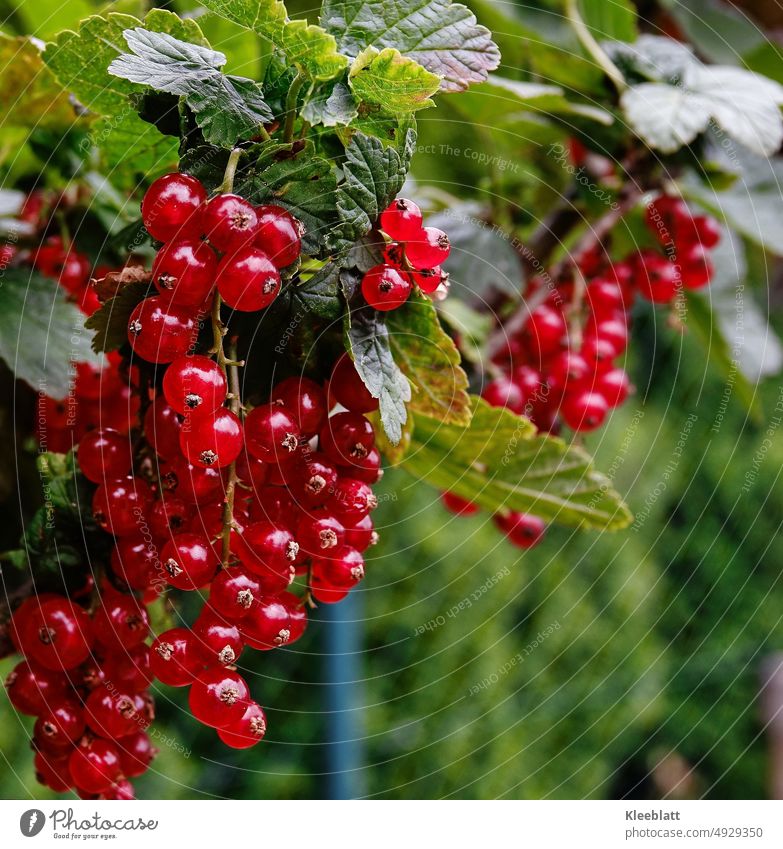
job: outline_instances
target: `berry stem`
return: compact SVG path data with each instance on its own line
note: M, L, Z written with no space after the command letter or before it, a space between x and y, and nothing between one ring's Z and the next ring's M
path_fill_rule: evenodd
M574 267L574 282L573 293L569 307L569 312L568 316L569 324L569 330L568 332L571 350L580 350L582 343L582 329L581 316L582 308L586 291L586 283L585 278L578 266Z
M232 192L237 169L240 157L242 153L241 148L233 148L228 159L224 173L223 181L218 189L218 194L226 194Z
M298 96L305 79L304 75L299 71L291 83L286 99L285 108L286 115L283 135L285 143L293 141L294 129L294 125L296 117L296 108Z
M566 16L573 27L581 44L614 85L619 93L623 93L628 86L623 75L594 37L582 18L578 8L577 0L566 0Z

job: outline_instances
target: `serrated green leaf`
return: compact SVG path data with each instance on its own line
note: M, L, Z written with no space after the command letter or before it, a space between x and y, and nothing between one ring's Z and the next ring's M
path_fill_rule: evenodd
M96 332L92 344L93 350L97 352L106 352L116 350L128 342L127 331L129 318L134 308L147 294L150 288L148 283L135 282L125 285L115 297L109 299L92 315L86 320L85 327Z
M342 313L343 305L339 295L340 291L340 265L334 262L329 262L305 281L296 285L292 286L292 297L294 304L294 314L305 314L310 313L327 320L337 320Z
M326 85L312 96L303 107L301 112L302 118L312 125L322 125L326 127L347 126L358 116L358 105L347 85L341 82Z
M608 479L593 469L591 458L584 450L551 436L536 435L535 427L526 419L516 416L506 409L491 407L481 399L473 397L473 416L469 428L445 424L421 415L416 415L410 450L401 465L415 477L427 481L440 490L453 492L491 512L505 509L530 513L564 525L603 529L619 529L630 524L631 515Z
M324 0L321 15L322 26L336 37L341 50L354 58L367 47L394 48L413 59L426 69L442 78L441 89L445 91L462 91L470 84L483 81L489 72L499 66L500 54L487 29L478 24L472 11L463 5L446 0L401 0L379 3L368 0Z
M347 313L346 320L348 324L346 331L350 351L358 373L372 396L379 399L379 414L384 431L392 444L396 445L400 442L407 417L406 403L411 400L411 385L397 365L391 352L389 333L382 316L367 306Z
M102 151L113 185L118 189L135 190L141 181L158 174L168 172L177 161L178 140L161 134L154 125L139 120L134 112L128 111L118 116L98 118L93 127L93 136Z
M633 42L637 35L637 15L633 4L627 0L578 0L579 11L582 19L598 41L609 39L627 42Z
M349 59L338 52L335 38L318 26L308 24L305 20L289 20L283 0L204 0L204 5L215 13L243 26L266 38L287 55L288 61L297 67L310 78L316 80L327 80L333 78L347 67Z
M469 424L472 411L468 391L468 379L460 364L460 355L452 339L443 329L432 301L424 296L413 294L402 307L389 313L386 320L391 351L395 361L413 387L408 409L444 422L465 426Z
M427 71L413 59L404 56L395 48L385 48L380 51L373 47L368 47L357 56L351 66L348 79L353 93L359 101L376 105L393 114L411 112L434 105L431 96L440 88L440 77Z
M220 146L232 147L238 139L255 136L262 125L273 120L273 114L264 100L260 85L251 80L222 74L219 69L226 63L225 55L209 48L183 41L164 33L155 33L140 27L125 30L123 34L131 53L122 55L109 64L109 74L161 91L183 97L194 113L207 141Z
M57 399L63 399L67 394L72 375L70 363L86 361L97 364L98 360L90 350L91 334L84 329L84 316L75 305L67 301L63 290L57 282L28 269L9 269L5 270L0 288L0 356L19 379L24 380L35 389Z

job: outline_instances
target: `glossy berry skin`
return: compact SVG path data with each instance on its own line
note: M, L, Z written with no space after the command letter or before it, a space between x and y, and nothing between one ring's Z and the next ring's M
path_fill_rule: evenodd
M142 702L137 705L134 695L118 692L113 681L110 685L102 685L92 690L85 703L85 714L87 723L92 731L104 738L118 739L138 732L144 719L140 710Z
M251 702L247 707L242 717L225 728L218 729L218 735L222 742L232 748L239 749L244 749L252 747L262 740L265 734L267 725L263 709L255 702Z
M90 431L80 440L77 454L80 469L86 478L94 483L98 483L126 476L132 465L131 447L128 439L116 431L108 428Z
M244 646L237 626L225 619L213 609L206 607L199 616L194 624L193 629L197 650L205 665L209 666L220 665L226 666L236 662L241 654Z
M711 216L703 215L698 215L693 217L693 223L696 234L697 242L708 250L715 248L719 243L723 234L717 220Z
M709 284L714 272L713 266L705 247L698 242L681 251L679 259L683 286L691 290L703 288Z
M287 644L291 636L289 611L279 598L262 596L254 602L247 617L243 619L240 626L243 640L254 649L261 650L271 650Z
M125 582L132 590L144 590L158 577L160 568L157 546L141 537L131 536L119 538L111 556L111 566L113 574Z
M107 532L121 537L130 534L138 533L150 500L149 486L142 478L129 475L99 486L93 497L93 515L98 525Z
M151 363L168 363L186 354L192 345L197 328L192 309L175 304L168 303L160 296L153 296L141 301L132 312L128 324L128 339L135 354Z
M79 745L72 753L69 760L69 770L75 786L88 793L102 793L108 791L121 775L119 753L115 744L107 740L98 737L83 745Z
M160 458L165 460L174 459L180 457L179 436L182 425L182 417L168 404L162 396L158 397L148 408L144 417L144 434L147 441Z
M403 272L391 266L385 265L377 265L366 272L362 279L361 290L365 299L370 306L380 311L390 311L398 308L406 302L412 290L412 285L409 277Z
M432 227L424 227L413 237L408 239L405 248L405 253L408 260L415 269L430 269L444 262L450 254L450 245L448 237L443 231Z
M307 627L308 619L305 603L296 595L287 591L282 593L278 596L278 600L285 606L289 614L289 645L302 637Z
M83 609L64 598L55 598L44 602L36 609L25 623L22 638L25 652L30 659L49 670L69 670L80 664L88 657L93 641L92 624L87 614Z
M345 526L345 535L344 540L346 545L360 552L364 552L368 548L378 542L378 535L375 531L373 522L371 516L367 514L359 520Z
M17 711L27 715L38 716L46 710L47 706L59 701L64 697L66 690L66 680L62 674L45 668L31 661L25 660L17 664L7 677L5 683L6 691L10 702Z
M422 215L418 206L412 201L402 198L398 198L390 203L388 207L380 214L380 229L394 241L405 242L418 236L422 228Z
M339 520L345 524L354 524L365 516L377 506L377 500L370 486L362 481L348 478L341 478L335 487L328 504L329 508Z
M247 616L252 603L260 594L260 586L258 580L243 568L239 567L231 567L220 571L212 582L209 601L211 606L220 614L230 621L235 622L240 620Z
M268 463L278 463L290 458L297 449L301 437L301 433L294 417L290 411L277 402L255 407L245 419L245 437L248 450L254 457Z
M610 408L614 408L619 406L624 403L630 392L630 383L627 373L621 368L614 368L597 374L594 390L603 396Z
M377 410L380 402L372 396L359 375L353 362L348 354L344 353L338 360L333 370L329 385L331 393L339 403L351 412L360 413L368 413Z
M511 512L507 514L498 514L492 518L496 525L508 538L511 543L520 548L525 549L531 548L538 544L542 538L546 529L544 521L536 516L519 512Z
M629 339L628 328L625 321L616 319L606 319L587 326L585 333L586 337L593 336L606 341L610 343L614 352L614 356L618 356L626 350Z
M290 530L284 527L266 522L252 522L246 526L239 540L238 553L243 565L254 575L264 576L269 572L288 578L293 563L296 559L299 552L299 546Z
M281 280L278 270L266 254L258 248L251 246L245 246L225 256L219 264L217 274L217 288L224 302L230 307L239 311L253 312L263 309L272 303L280 290Z
M149 633L149 621L146 608L132 596L112 593L104 596L103 604L93 614L93 630L95 638L102 646L112 649L119 647L130 649L144 642Z
M291 377L283 380L274 387L271 398L272 402L279 401L293 417L299 428L302 437L308 439L317 434L329 414L326 394L320 385L306 377Z
M214 575L218 565L218 559L207 539L198 534L184 533L176 536L165 545L160 556L162 567L167 580L174 587L184 590L193 590L204 586L210 582Z
M525 407L526 399L520 387L508 378L501 376L488 383L481 392L482 398L494 407L505 407L517 414L523 414Z
M586 432L594 430L602 425L609 409L606 399L597 392L586 390L565 398L560 408L560 413L565 423L573 430L579 432Z
M34 736L42 741L48 751L68 750L72 744L81 737L85 729L85 715L80 704L72 699L63 699L49 705L36 721L34 728Z
M171 629L159 635L152 644L150 655L150 667L155 677L165 685L177 687L190 685L194 679L203 669L204 664L198 651L197 640L189 629L180 627Z
M297 525L296 537L302 553L308 557L327 556L343 544L345 537L345 529L341 522L328 511L322 509L302 514Z
M223 481L220 470L214 467L203 468L189 463L185 458L181 459L170 464L164 474L164 485L169 485L174 492L188 504L200 504L211 501L223 491Z
M547 376L547 381L550 391L556 395L561 395L567 391L572 392L578 389L589 387L593 378L593 369L591 364L582 354L569 350L560 352L550 361Z
M221 468L229 465L238 457L243 445L243 434L241 422L236 414L227 409L221 409L211 415L198 413L187 416L179 435L181 449L184 456L195 466L206 468Z
M312 560L312 580L311 585L313 594L317 600L326 603L336 603L343 599L350 590L364 578L364 559L358 551L347 546L342 546L334 552L327 558Z
M41 784L58 793L62 793L73 787L69 766L69 760L70 752L60 757L36 751L34 758L34 764L36 779Z
M288 486L297 505L312 508L319 507L326 503L338 480L338 472L336 467L327 456L319 452L312 452L308 451L303 452L303 460L293 469L288 477Z
M475 515L480 511L480 507L476 504L461 497L451 492L443 492L441 495L441 501L446 510L456 515L467 516Z
M434 268L418 270L411 272L411 276L414 283L419 286L422 292L426 294L432 294L442 285L446 285L448 281L448 276L438 264Z
M340 474L348 477L352 477L370 484L376 483L383 476L383 471L381 467L382 459L377 447L373 447L364 457L353 458L350 465L340 465L338 468Z
M215 361L202 355L191 355L175 359L165 371L162 387L167 402L178 414L185 415L189 413L207 414L215 412L224 402L227 394L227 382L223 371Z
M158 252L152 266L152 280L157 290L164 299L176 305L193 308L203 304L214 287L217 264L217 257L209 246L199 240L177 240L166 245Z
M197 222L197 210L206 200L206 189L196 178L183 174L175 173L162 176L153 182L145 194L141 207L143 224L155 240L166 242L179 235L184 237L192 232Z
M235 250L248 244L258 234L259 224L256 211L248 201L235 194L220 194L210 200L204 208L202 215L202 230L213 246L223 253Z
M189 695L189 706L194 717L204 724L216 728L225 728L240 720L244 713L250 700L249 692L246 682L237 672L221 668L214 668L201 673L192 684Z
M256 208L259 226L255 244L265 252L278 269L284 268L296 261L301 253L301 226L297 219L286 210L276 205L263 205Z
M534 309L524 327L523 334L533 353L540 357L545 357L560 350L562 342L567 333L566 320L560 312L546 305Z
M155 501L149 510L147 516L150 532L157 539L167 540L173 535L184 530L190 521L193 511L189 509L184 500L164 492L159 500Z
M637 272L634 278L640 295L653 303L669 303L676 295L682 285L677 265L666 258L652 251L644 251L639 254L637 264Z
M106 681L110 682L119 689L129 693L134 694L146 689L152 681L153 675L150 668L150 649L146 644L141 644L127 650L122 648L107 655L102 665L102 670Z
M148 736L143 730L132 735L123 738L118 748L122 774L127 778L139 777L145 773L158 752Z
M375 446L375 437L371 423L361 414L347 412L336 414L330 417L321 429L319 436L319 445L321 450L334 462L340 465L349 465L366 457Z

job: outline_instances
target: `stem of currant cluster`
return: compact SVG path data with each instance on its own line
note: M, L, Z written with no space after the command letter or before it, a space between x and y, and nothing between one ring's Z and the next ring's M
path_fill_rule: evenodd
M592 33L585 23L579 11L577 0L566 0L566 16L571 23L581 44L615 86L618 92L622 93L628 86L621 72L608 55L595 39Z
M298 96L305 79L304 75L299 71L292 82L287 95L285 104L286 114L283 137L285 142L291 142L293 139L294 125L296 117L296 108Z

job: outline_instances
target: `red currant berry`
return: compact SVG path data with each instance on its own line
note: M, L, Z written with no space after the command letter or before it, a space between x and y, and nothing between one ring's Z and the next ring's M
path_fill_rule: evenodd
M180 432L180 446L183 454L193 465L207 468L211 467L220 468L230 465L238 456L243 446L242 424L236 414L227 409L222 409L213 414L192 414L187 416Z
M73 787L69 766L70 753L59 757L37 751L34 757L34 767L37 781L57 793L63 793Z
M560 350L563 340L567 334L566 320L560 312L546 305L543 305L535 309L530 315L524 327L523 335L532 352L539 358L544 358Z
M141 301L133 311L128 323L128 338L134 353L143 359L153 363L167 363L187 353L193 343L197 327L192 311L188 308L174 304L169 304L160 296L153 296Z
M117 593L105 598L102 604L93 615L93 629L95 638L102 646L113 649L119 646L128 649L143 643L149 633L149 621L146 608L131 596Z
M255 492L255 497L250 509L250 513L252 521L263 521L288 527L289 523L293 521L296 514L296 508L290 493L285 489L270 485L261 488Z
M299 546L289 529L266 522L252 522L245 527L238 546L240 559L245 567L254 574L263 576L270 572L286 578L290 575L291 565L296 559L299 552Z
M364 459L375 446L375 438L372 425L365 417L356 413L347 412L336 414L330 417L321 429L319 437L319 444L322 451L333 461L341 465L350 465L358 460Z
M383 265L377 265L369 270L363 277L361 285L362 294L369 305L380 311L388 311L396 309L406 302L413 286L407 274L391 266Z
M249 748L260 742L266 732L266 719L263 709L255 702L250 702L241 718L233 722L225 728L218 729L218 735L225 744L236 749L244 749Z
M623 291L620 285L606 278L599 278L590 282L586 290L585 297L593 315L599 318L613 318L616 313L624 311L625 307L625 300Z
M709 258L707 250L702 244L695 243L680 252L680 263L683 286L692 290L702 288L709 284L714 272L713 266Z
M487 384L480 395L493 407L505 407L517 414L523 414L525 407L526 399L520 387L506 377L498 377Z
M218 667L205 671L198 676L191 686L189 697L190 709L195 718L206 725L217 728L226 728L243 717L250 699L247 684L237 672Z
M150 648L145 644L140 644L126 651L116 651L107 657L103 664L103 672L106 681L119 688L129 693L137 693L147 688L152 680L153 676L150 666Z
M205 665L210 666L217 664L225 666L236 663L244 647L239 630L235 624L227 621L214 610L206 606L194 624L193 629L197 650Z
M711 216L702 215L698 215L693 217L693 223L696 233L698 242L706 249L712 249L716 247L720 241L722 236L722 232L719 224L716 219Z
M25 629L22 639L25 651L29 658L49 670L67 670L79 665L88 657L93 640L92 627L89 617L83 609L64 598L54 598L44 602L36 609L25 623Z
M227 380L222 370L214 360L200 355L191 355L175 359L166 370L163 380L163 393L170 406L182 415L196 411L200 414L214 413L225 401L227 390Z
M69 760L69 769L73 782L79 789L88 793L102 793L108 791L121 775L121 768L118 750L115 744L101 738L97 737L76 748L72 753Z
M365 457L353 459L350 465L342 465L338 467L340 475L355 478L369 484L375 483L382 477L383 473L381 466L381 456L377 447L373 447Z
M137 703L135 696L119 692L114 683L98 686L91 692L85 703L85 714L88 725L93 732L104 738L115 739L134 734L142 728L145 718L142 712L144 708L143 698Z
M148 443L161 459L172 459L180 457L179 436L182 425L182 417L159 396L146 411L144 419L144 434Z
M433 268L420 270L411 272L411 276L413 280L419 287L424 294L433 294L437 289L443 285L448 285L448 281L449 275L443 271L439 265Z
M197 640L188 628L173 628L159 635L152 644L150 654L150 664L153 675L165 685L177 687L189 685L202 670L204 665L198 651Z
M166 543L161 553L161 563L168 582L177 589L192 590L205 586L212 580L218 565L218 559L207 539L198 534L182 533Z
M652 251L644 251L639 253L639 260L637 264L638 272L635 279L639 293L648 300L655 303L668 303L675 297L681 286L680 274L677 265L666 258Z
M585 432L594 430L602 425L609 409L606 399L599 392L589 391L581 391L565 397L560 408L560 414L567 425L573 430L579 432Z
M378 409L379 403L378 399L373 397L366 387L349 355L345 352L338 360L334 368L330 381L330 391L336 400L348 410L355 413L368 413Z
M262 596L252 604L248 616L244 618L240 624L242 636L246 643L257 650L270 650L287 644L291 639L290 616L287 606L278 598Z
M266 254L258 248L246 246L223 258L218 266L217 277L218 292L228 306L239 311L253 312L263 309L272 303L280 290L281 282L278 270Z
M531 548L538 544L542 538L546 529L544 521L538 517L529 514L518 512L512 512L505 514L498 514L493 517L495 524L507 537L512 544L520 548L527 549Z
M179 240L165 245L158 253L152 266L152 280L161 296L166 300L179 306L198 307L204 303L214 286L217 266L217 259L213 250L205 243L195 240Z
M112 572L132 589L137 590L144 590L152 584L160 568L158 553L155 545L141 538L131 536L118 539L111 556L111 564Z
M292 593L287 591L280 594L278 599L287 608L289 615L289 636L288 645L301 638L306 629L308 620L304 602L299 597Z
M34 731L35 738L41 741L47 750L51 752L69 750L72 744L81 737L85 729L85 713L78 701L65 699L50 704L35 722Z
M300 223L287 210L275 205L264 205L256 208L259 225L258 234L255 242L279 269L285 268L297 260L301 252L301 239L302 229Z
M153 238L165 242L179 235L183 236L194 228L198 219L197 211L206 200L206 189L196 178L183 174L175 173L162 176L153 182L147 191L141 205L142 219L145 227Z
M341 478L336 484L329 503L329 507L337 518L342 522L349 525L353 524L365 516L377 506L377 500L370 486L362 481L349 478Z
M418 206L412 201L402 198L398 198L390 203L388 207L381 212L380 219L381 230L394 240L405 242L418 236L422 228L422 215Z
M66 689L66 679L61 673L49 670L31 661L22 661L16 665L6 678L5 685L9 701L18 712L29 715L37 716L42 714L47 710L47 706L60 701L64 697Z
M630 392L630 383L627 373L621 368L614 368L599 373L596 379L594 390L602 395L610 408L614 408L624 403Z
M212 607L231 622L236 622L246 617L253 602L260 594L260 588L258 580L241 567L230 567L219 572L212 582L209 601Z
M271 400L280 402L293 417L299 428L302 437L309 439L318 433L328 414L326 393L316 382L305 377L290 377L277 384L273 390Z
M297 504L312 508L320 506L326 503L337 482L338 476L337 468L332 464L327 456L318 452L305 451L303 458L303 462L295 467L289 477L289 488Z
M160 499L154 503L147 516L149 527L154 538L167 540L173 535L184 530L190 521L192 513L183 499L162 492Z
M556 395L561 395L565 392L572 392L580 388L589 387L593 372L590 362L580 354L570 350L561 352L554 357L550 363L547 378L547 382L551 391Z
M150 500L149 486L143 478L130 476L102 484L96 491L93 498L93 515L98 525L104 530L117 536L124 536L138 532Z
M88 480L98 483L126 476L132 465L132 450L129 440L116 431L109 429L98 429L89 432L79 441L78 456L79 468Z
M624 321L613 319L600 321L587 327L586 336L594 336L610 343L614 352L614 356L618 356L626 350L629 339L628 326Z
M328 558L320 559L314 558L312 562L312 575L311 588L316 599L324 603L335 603L343 599L347 593L364 578L364 559L358 551L347 546L343 546L336 551L330 554Z
M302 551L307 557L326 556L343 544L345 537L345 528L337 518L326 510L321 509L308 514L302 514L297 526L297 539Z
M375 531L373 522L371 516L367 514L359 520L345 527L345 544L350 547L360 552L364 552L369 547L376 544L378 540L378 535Z
M183 458L172 463L163 476L164 485L188 503L201 504L205 502L212 501L223 492L224 485L220 470L213 467L206 468L193 465Z
M248 450L254 457L268 463L275 463L290 457L297 449L301 438L301 432L291 411L279 403L274 402L269 404L258 406L251 411L245 421L245 437Z
M127 778L137 777L144 774L158 753L157 749L152 743L149 737L144 730L122 739L118 746L122 774Z
M449 492L443 492L441 495L441 501L444 507L450 512L456 515L467 516L475 515L480 511L480 507L476 504L463 498L455 493Z
M259 223L256 211L250 203L236 194L221 194L211 199L204 208L202 215L203 232L212 244L221 252L233 251L248 244L258 233Z
M432 227L425 227L406 240L405 254L408 260L415 269L430 269L444 262L450 254L450 245L448 237L443 231Z

